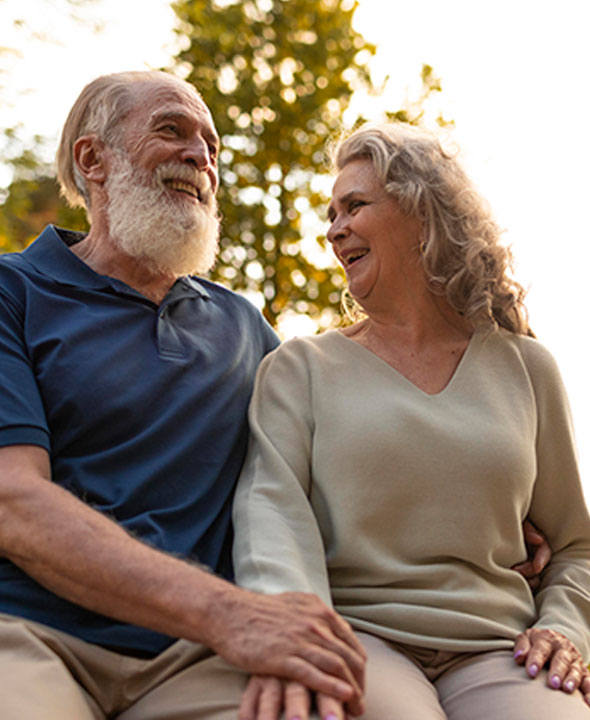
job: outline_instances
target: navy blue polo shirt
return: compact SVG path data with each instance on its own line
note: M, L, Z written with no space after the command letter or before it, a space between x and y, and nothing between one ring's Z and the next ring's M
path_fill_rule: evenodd
M159 306L119 280L97 274L66 247L81 237L51 226L25 252L0 256L0 446L31 443L50 452L53 480L155 547L203 563L226 577L231 577L231 540L230 517L232 493L245 453L247 438L246 413L257 366L264 355L278 344L277 337L258 311L245 299L214 283L189 276L179 279ZM123 650L156 653L172 642L171 638L89 612L50 593L7 560L0 560L0 612L23 616L70 633L85 640Z

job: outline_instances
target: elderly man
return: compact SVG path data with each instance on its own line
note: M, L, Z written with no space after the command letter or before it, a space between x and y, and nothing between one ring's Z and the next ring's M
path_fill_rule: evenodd
M278 342L272 330L243 298L191 274L207 271L216 256L218 225L216 206L218 137L208 109L192 86L164 73L124 73L99 78L84 89L67 119L57 156L62 191L72 203L86 205L92 228L86 236L49 226L25 252L0 258L0 556L0 694L3 720L119 718L126 720L235 717L235 700L246 680L225 661L247 671L291 678L360 707L364 654L346 623L314 597L301 594L261 597L230 584L230 510L232 491L244 455L246 439L245 415L257 364Z

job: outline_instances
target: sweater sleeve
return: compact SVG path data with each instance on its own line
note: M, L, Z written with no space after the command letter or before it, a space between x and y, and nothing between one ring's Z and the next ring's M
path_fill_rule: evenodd
M269 355L260 366L249 411L250 437L248 453L238 484L234 501L233 518L235 534L233 556L237 584L259 592L270 593L297 591L316 593L327 604L332 605L326 567L324 545L309 499L311 488L310 468L313 438L313 423L309 372L299 341L290 341Z
M568 637L582 653L587 663L590 659L590 519L579 476L573 427L567 396L556 364L552 356L537 343L528 342L524 352L537 402L537 475L529 515L531 521L545 533L553 552L550 564L543 574L541 587L536 595L538 617L535 627L555 629Z

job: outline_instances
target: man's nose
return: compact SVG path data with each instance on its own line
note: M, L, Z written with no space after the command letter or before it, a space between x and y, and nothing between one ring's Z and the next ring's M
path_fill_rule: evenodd
M217 169L208 144L204 139L200 138L193 138L187 142L181 153L181 157L182 161L194 166L198 171L207 173L211 183L212 191L215 192L218 184L218 176Z

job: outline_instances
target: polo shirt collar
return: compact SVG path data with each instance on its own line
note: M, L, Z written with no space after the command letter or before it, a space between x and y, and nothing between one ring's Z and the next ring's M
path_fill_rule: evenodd
M118 292L126 292L143 297L140 293L115 278L98 274L70 250L66 241L68 237L84 239L85 234L68 231L49 225L29 247L23 251L24 258L39 272L50 277L60 284L97 289L113 288ZM207 289L192 276L185 276L178 279L171 289L174 294L198 295L207 298L211 297Z

